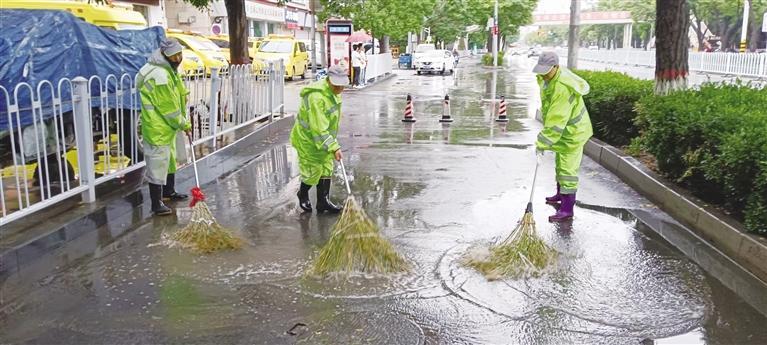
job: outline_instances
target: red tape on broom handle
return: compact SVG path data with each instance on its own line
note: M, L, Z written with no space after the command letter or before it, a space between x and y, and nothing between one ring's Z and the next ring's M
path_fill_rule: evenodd
M196 203L206 200L204 195L199 187L199 182L198 171L196 163L196 157L195 153L194 146L191 135L187 134L187 137L190 143L192 159L196 186L191 190L192 198L190 203L190 207L194 207Z

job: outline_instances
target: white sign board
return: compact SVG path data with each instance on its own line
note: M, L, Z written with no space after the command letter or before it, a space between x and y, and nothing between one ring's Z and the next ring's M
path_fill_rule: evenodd
M767 32L767 12L765 12L763 16L762 32Z
M344 68L347 72L350 65L349 47L349 43L344 41L350 36L346 35L330 35L330 47L331 65L339 65Z

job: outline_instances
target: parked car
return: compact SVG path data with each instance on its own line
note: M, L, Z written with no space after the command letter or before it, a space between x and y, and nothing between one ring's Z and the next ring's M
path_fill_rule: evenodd
M210 40L204 37L188 32L181 32L177 30L166 30L166 36L168 37L177 39L184 48L193 52L201 59L205 67L205 74L210 75L212 67L221 68L229 65L228 59L217 45Z
M309 65L310 67L316 64L317 68L321 68L323 65L321 53L321 45L319 40L315 40L315 44L313 48L310 40L300 40L307 48L307 53L309 60ZM312 61L312 52L315 51L315 61Z
M249 58L254 59L257 52L264 39L263 37L250 37L248 38L248 42Z
M527 56L530 57L536 57L541 55L542 49L539 47L530 47L527 53Z
M428 44L421 44L417 45L412 55L414 61L420 57L424 57L426 53L430 51L436 50L435 45L430 43Z
M264 40L256 53L254 58L263 62L282 60L285 65L285 78L292 80L297 76L301 76L305 80L309 64L309 58L306 45L291 36L283 35L277 35L271 34Z
M178 68L180 73L184 76L190 76L202 74L205 69L205 65L200 57L196 53L191 50L187 49L182 49L182 55L183 59L181 64Z
M231 57L230 48L230 39L228 35L212 35L205 37L218 46L222 54L224 54L228 61L230 61L230 55Z
M414 65L418 75L427 72L431 73L438 72L441 74L448 72L452 74L456 65L453 55L449 50L431 50L414 60Z

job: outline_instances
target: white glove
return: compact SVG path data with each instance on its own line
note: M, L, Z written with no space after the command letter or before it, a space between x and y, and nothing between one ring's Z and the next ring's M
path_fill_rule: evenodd
M536 157L539 159L543 158L545 151L540 149L536 149Z

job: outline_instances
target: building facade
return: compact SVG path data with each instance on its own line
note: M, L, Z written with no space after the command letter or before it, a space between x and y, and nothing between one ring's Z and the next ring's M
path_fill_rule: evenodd
M294 35L297 39L309 40L312 21L308 0L293 0L282 6L278 6L276 0L246 0L245 4L246 14L248 21L248 37L264 37L270 34ZM181 0L163 0L167 17L167 28L196 32L204 35L215 34L228 34L228 18L226 8L222 0L213 1L207 10L199 10ZM141 1L153 1L151 0L137 0Z

